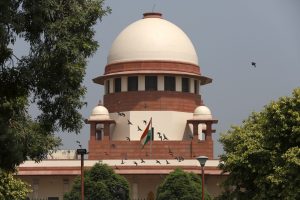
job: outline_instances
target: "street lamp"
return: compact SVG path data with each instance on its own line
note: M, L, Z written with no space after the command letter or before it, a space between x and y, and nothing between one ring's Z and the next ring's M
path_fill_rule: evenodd
M204 200L204 167L206 162L208 158L209 157L204 156L200 156L196 158L199 162L201 166L202 181L202 200Z
M81 149L77 149L77 154L80 154L81 156L81 200L84 200L84 170L83 172L84 166L84 155L87 154L87 150L85 149L79 148Z

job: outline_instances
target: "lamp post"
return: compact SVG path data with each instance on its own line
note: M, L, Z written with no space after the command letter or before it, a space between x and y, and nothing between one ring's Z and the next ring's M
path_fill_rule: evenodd
M208 158L209 157L204 156L200 156L196 158L199 162L201 166L202 183L202 200L204 200L204 167L206 162Z
M81 200L84 200L84 155L87 154L87 150L85 149L77 149L77 154L80 154L81 156Z

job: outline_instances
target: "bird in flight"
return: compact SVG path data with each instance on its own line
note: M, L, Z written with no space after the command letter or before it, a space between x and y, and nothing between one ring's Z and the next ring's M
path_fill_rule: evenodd
M141 158L141 163L145 163L146 162L142 159L144 158Z
M254 67L256 67L256 63L255 62L251 62L251 65Z
M123 159L122 158L121 164L125 164Z
M175 159L179 162L181 162L182 161L180 157L181 156L176 156Z
M179 155L179 159L182 161L184 161L184 157L180 156Z
M125 140L130 141L130 138L128 137L125 138L127 139Z
M144 122L142 123L147 124L147 121L145 120L142 121Z
M138 125L138 131L142 131L142 130Z
M138 163L135 161L134 162L134 163L137 167Z
M156 163L161 164L159 160L156 160Z
M128 121L128 125L133 125L129 120Z
M161 140L162 142L163 138L160 134L159 137Z
M119 112L118 111L118 115L124 117L125 117L125 113Z
M164 133L163 136L163 140L168 140L168 139Z
M166 160L166 164L170 164L168 160Z

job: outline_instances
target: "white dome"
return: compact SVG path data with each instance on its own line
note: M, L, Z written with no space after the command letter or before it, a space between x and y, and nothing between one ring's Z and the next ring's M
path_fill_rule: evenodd
M188 63L198 65L198 58L194 46L188 37L180 28L166 20L161 18L159 13L149 13L148 17L144 14L145 18L135 22L126 27L115 39L109 52L107 64L119 63L120 62L153 60L166 61L172 61Z
M106 120L110 119L109 117L109 113L107 109L103 106L97 105L99 106L97 106L93 109L90 118L89 116L89 121L93 121Z
M199 106L194 110L193 119L202 120L212 120L212 115L210 109L208 107L201 105L203 106Z

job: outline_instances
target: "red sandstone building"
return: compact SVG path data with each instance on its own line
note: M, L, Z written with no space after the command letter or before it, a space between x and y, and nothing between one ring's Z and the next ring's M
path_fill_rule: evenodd
M218 184L222 178L221 171L217 168L219 161L213 159L213 124L218 122L213 117L208 107L204 106L201 96L200 89L213 80L202 75L198 62L198 56L192 43L185 33L177 26L162 18L161 13L145 13L143 18L127 26L117 37L113 43L108 56L104 74L93 79L94 82L105 87L105 94L103 98L103 105L95 106L86 122L90 125L89 155L84 165L88 168L100 161L114 167L116 172L125 176L130 183L132 194L132 199L150 199L155 195L157 186L161 183L164 177L177 167L181 167L185 170L200 174L200 167L196 157L203 155L209 158L206 164L205 177L206 188L215 197L220 191ZM55 199L62 199L63 193L69 190L74 177L80 174L80 162L71 151L66 151L64 156L38 163L29 161L20 166L18 176L32 185L33 191L29 198L41 198L58 197ZM152 138L143 148L140 139L148 125L152 128Z

